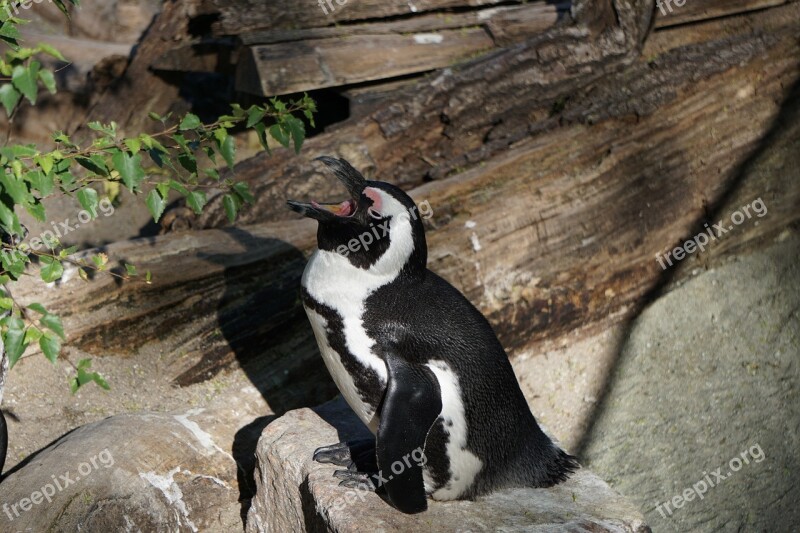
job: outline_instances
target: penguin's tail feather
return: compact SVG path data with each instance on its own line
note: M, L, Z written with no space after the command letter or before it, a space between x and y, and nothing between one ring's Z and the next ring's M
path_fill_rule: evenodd
M553 453L549 454L538 470L539 475L537 481L537 487L549 487L558 484L567 480L570 475L580 468L577 458L567 453L553 443Z

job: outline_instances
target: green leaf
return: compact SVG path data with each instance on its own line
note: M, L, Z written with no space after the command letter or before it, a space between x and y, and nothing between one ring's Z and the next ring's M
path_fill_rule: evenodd
M89 156L89 158L83 157L76 157L75 159L80 165L94 173L105 177L109 177L110 173L105 162L103 157L98 154Z
M7 310L11 310L13 307L13 301L11 298L7 297L0 297L0 309Z
M214 150L212 146L206 146L203 148L208 158L215 164L216 164L216 153Z
M198 168L196 159L194 155L190 153L180 153L177 157L179 162L183 168L193 174L197 173Z
M189 154L193 153L192 149L189 146L189 142L183 135L179 134L175 134L170 137L180 146L183 151Z
M286 106L283 102L276 98L272 98L270 101L274 108L277 113L281 114L286 112Z
M0 200L0 226L8 233L19 235L24 234L18 218L13 209L13 205L11 209L4 203Z
M63 14L69 18L70 16L68 9L64 2L64 0L54 0L54 2L59 9L60 10L61 10ZM73 1L71 2L77 6L77 2Z
M38 43L37 46L42 52L62 61L66 61L65 57L61 53L61 52L52 46L46 43Z
M97 207L99 203L97 191L89 187L85 187L78 191L77 196L79 203L90 215L93 220L97 217Z
M45 87L52 94L56 94L57 90L57 86L55 78L52 72L48 70L41 70L38 74L39 78L42 82Z
M37 343L43 335L42 331L35 327L28 327L25 334L24 343L29 345L33 343Z
M20 252L15 250L10 253L6 253L0 254L0 261L6 273L11 275L16 280L25 272L26 264L29 260L27 256Z
M7 329L2 336L6 353L9 359L9 365L12 369L28 346L24 341L26 333L24 327L24 323L21 319L14 317L8 317L5 322Z
M145 177L145 173L142 164L141 155L137 154L132 156L126 152L120 151L111 158L114 166L119 173L125 186L132 192L136 192L139 188L139 186Z
M108 262L108 255L104 253L100 253L95 255L91 258L96 267L101 270L106 266Z
M34 217L37 221L42 222L46 222L46 214L44 206L42 203L38 201L30 205L25 206L26 211Z
M35 104L37 99L38 89L37 81L41 64L36 61L32 61L27 67L20 65L15 66L12 73L12 84L28 99L31 104Z
M40 320L40 324L53 332L57 335L62 339L66 339L64 330L62 322L59 316L49 313L45 313Z
M289 147L291 139L290 138L281 126L281 125L276 124L269 128L270 135L274 138L283 146L287 148Z
M1 174L0 175L0 184L2 184L4 191L12 198L15 203L24 206L30 206L34 200L25 181L12 174L6 172Z
M196 214L202 214L203 207L207 204L207 199L205 193L201 191L192 191L186 198L188 205L193 209Z
M72 192L76 179L70 172L64 172L57 175L59 180L61 184L61 189L66 192Z
M17 40L21 38L21 36L16 26L16 24L10 21L5 21L0 28L0 37L9 38L7 39Z
M233 189L241 199L244 203L253 204L256 200L250 191L247 182L238 182L233 185Z
M44 256L41 259L44 265L41 269L40 273L42 280L48 283L61 279L64 271L61 262L52 258Z
M74 254L78 251L78 246L73 246L66 248L62 249L59 253L59 257L63 259L64 259Z
M131 153L136 154L141 150L141 141L136 138L128 138L130 139L125 139L124 143Z
M199 128L202 124L202 123L198 116L189 112L183 119L178 129L181 131L191 130Z
M146 204L156 223L160 220L166 206L166 203L157 190L151 190L146 199Z
M266 114L266 110L257 106L252 106L248 111L248 119L246 125L247 128L251 128L262 121L262 120Z
M33 303L27 306L27 307L32 310L44 315L48 313L46 309L42 304L38 303Z
M218 149L225 160L229 168L233 169L235 165L235 159L236 149L235 140L232 136L228 135L227 131L221 128L215 131L215 136L217 140Z
M41 197L49 196L53 191L55 187L54 175L49 172L35 171L26 174L25 178L31 185L35 189L39 191Z
M0 99L8 115L11 115L21 99L22 95L11 83L4 83L0 88Z
M91 359L81 359L77 366L77 376L70 381L70 388L73 394L82 386L90 382L95 382L97 385L106 390L110 390L110 387L104 378L98 372L90 372L89 369L91 365Z
M265 124L261 123L256 123L253 127L257 134L260 143L263 148L269 153L271 153L266 133L267 128L266 128Z
M18 145L16 144L9 147L0 148L0 153L1 153L10 159L13 158L29 158L34 156L39 152L35 144L26 145Z
M126 271L129 276L138 276L137 271L135 265L128 264L126 263L125 265Z
M177 181L171 178L168 183L170 189L174 190L178 192L184 196L189 196L189 190L183 185ZM166 198L166 194L162 195Z
M299 119L289 114L285 119L286 127L294 140L295 152L299 154L305 139L305 124Z
M44 333L39 340L39 345L46 358L52 363L56 364L61 348L61 343L59 338L49 333Z
M238 197L230 194L225 194L223 197L223 205L228 219L231 224L235 222L241 203Z
M54 165L54 158L50 154L45 156L36 156L34 160L41 168L45 174L50 174L53 169Z
M110 390L111 388L109 384L107 382L99 373L95 372L91 374L92 378L93 381L104 390Z
M156 150L161 153L165 154L169 152L160 142L151 136L147 134L140 134L139 139L144 146L151 150Z

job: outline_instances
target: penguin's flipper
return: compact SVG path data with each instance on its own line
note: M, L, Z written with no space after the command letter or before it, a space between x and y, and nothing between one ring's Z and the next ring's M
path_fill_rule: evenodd
M442 405L438 381L433 373L425 366L412 364L392 353L383 355L388 369L388 383L381 410L380 423L377 435L377 458L382 480L386 480L385 486L389 501L399 510L405 513L416 513L428 509L422 471L425 443L429 430L441 413Z

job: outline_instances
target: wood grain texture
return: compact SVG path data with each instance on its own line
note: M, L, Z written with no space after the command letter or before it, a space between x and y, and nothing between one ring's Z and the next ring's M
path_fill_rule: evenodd
M722 17L781 5L787 3L787 0L680 0L681 6L674 0L662 0L657 7L656 27L665 27Z
M654 256L677 245L758 197L769 207L769 216L744 224L686 263L684 276L729 251L777 235L788 225L800 223L800 79L797 4L751 18L751 28L741 35L718 35L703 43L678 46L604 76L571 93L550 129L528 136L473 168L412 189L417 201L428 200L434 213L428 222L429 267L458 286L488 317L512 354L601 329L635 311L665 276ZM171 361L172 377L179 384L199 382L234 364L242 364L258 383L287 395L298 379L298 392L315 383L327 383L296 295L305 255L314 247L315 223L292 218L228 230L212 229L111 245L106 253L154 272L154 285L118 284L103 276L86 285L74 275L43 295L34 281L23 280L15 296L23 302L39 301L63 315L71 347L98 355L136 356L155 352ZM296 188L305 165L297 165L277 186ZM277 197L266 215L290 218ZM316 183L336 184L330 176L314 173ZM354 160L359 152L353 147L337 152ZM772 29L769 33L753 31L752 25Z
M395 77L428 71L449 65L457 60L493 48L494 42L481 27L472 29L450 30L410 35L357 35L350 37L283 43L245 48L237 73L237 90L262 95L279 95Z
M267 2L260 0L205 0L203 9L219 13L221 17L216 26L217 33L223 35L236 35L258 30L280 30L321 27L355 21L376 20L391 17L413 16L422 13L457 8L474 8L506 3L502 0L342 0L340 5L336 0L332 0L333 10L325 3L327 13L318 5L317 1L299 2L292 0L271 0Z

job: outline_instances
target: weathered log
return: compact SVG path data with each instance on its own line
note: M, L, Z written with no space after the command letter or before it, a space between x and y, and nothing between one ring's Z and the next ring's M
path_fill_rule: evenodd
M680 5L674 0L662 0L658 7L656 27L665 27L738 14L780 5L787 3L787 0L712 0L690 1L683 0Z
M322 5L300 3L289 0L278 0L267 3L256 0L195 0L199 12L219 14L220 20L214 25L218 35L237 35L258 30L289 29L321 27L344 22L380 19L455 8L476 7L506 3L501 0L415 0L411 2L403 0L362 0L340 3L333 0L331 5L326 2Z
M558 124L559 117L553 110L566 95L633 61L650 26L653 6L649 1L620 3L616 8L621 15L610 20L603 16L603 1L584 16L576 6L578 23L548 30L515 47L491 53L457 69L446 69L387 99L373 115L339 124L328 134L313 139L305 146L308 153L340 153L371 174L406 187L418 185L429 179L438 179L490 158L532 134L549 130ZM264 154L238 165L236 178L248 180L258 193L257 208L244 214L243 222L277 219L268 205L315 190L324 195L335 194L332 185L314 176L313 167L284 153L272 158ZM216 195L197 222L200 227L214 227L226 223L220 195Z
M262 32L244 35L241 39L248 45L242 50L237 69L237 90L262 95L286 94L321 88L353 84L379 79L388 79L441 68L499 46L508 46L550 28L566 13L564 6L533 4L527 6L494 8L450 16L430 15L392 22L350 25L345 28L325 28L287 32Z
M487 26L494 38L500 31L494 24L511 26L514 22L525 25L524 30L514 28L515 34L525 30L527 36L552 27L559 19L570 18L569 12L570 2L547 4L537 2L523 5L495 7L459 12L429 14L421 13L409 18L404 18L383 20L379 19L366 22L343 25L280 30L274 29L237 33L236 37L244 46L361 35L402 34L424 33L444 30Z
M764 136L798 74L798 3L749 15L727 35L719 33L726 23L716 20L694 28L679 27L654 34L640 60L608 64L609 72L589 78L580 70L551 75L557 110L542 103L530 112L539 120L531 131L519 129L518 141L484 151L483 164L414 189L413 195L431 204L435 214L429 222L430 267L450 280L487 314L511 353L575 331L601 328L637 306L662 277L654 256L688 237L723 204L759 140ZM172 361L170 378L181 385L201 381L234 364L242 364L276 411L321 401L334 390L319 359L296 294L305 254L314 246L314 226L307 221L274 221L289 216L282 206L286 198L341 192L336 182L304 159L276 155L277 169L265 172L261 158L250 160L238 172L258 172L259 206L245 217L263 223L235 230L209 230L114 244L106 249L112 258L153 271L154 284L116 283L101 275L86 286L71 270L61 284L43 294L35 280L22 280L16 296L23 302L39 301L64 316L70 346L100 356L136 356L145 345ZM347 157L376 177L402 182L403 168L391 168L379 157L410 158L422 145L408 128L426 123L419 107L449 106L459 120L419 134L440 149L465 150L455 135L446 142L435 138L449 127L468 133L478 112L443 99L434 85L419 92L435 101L410 99L404 108L414 115L406 125L395 110L379 123L380 113L309 141L307 157L328 151ZM792 172L755 173L735 201L741 205L761 196L771 215L739 229L738 238L715 243L712 253L772 234L797 219L798 181ZM463 71L439 82L447 84L454 99L468 94L467 87L479 87L476 72ZM491 85L510 86L518 71L502 72L501 63ZM516 99L500 110L508 117L522 109ZM412 176L404 185L419 185L421 178ZM787 148L787 161L799 153Z
M542 135L523 141L473 169L422 186L412 191L418 201L428 200L434 211L429 222L429 266L459 287L488 316L511 353L575 333L597 331L636 308L664 275L654 256L704 230L702 224L724 218L723 204L736 209L760 197L770 213L736 228L736 238L719 239L698 260L774 234L797 219L800 122L790 116L786 125L774 122L781 101L798 102L797 87L786 93L799 76L797 31L799 6L795 4L749 18L767 32L729 37L717 36L702 45L686 45L642 60L573 94L560 113L561 124ZM147 342L172 363L174 381L184 384L206 379L239 360L276 410L314 402L303 396L317 383L327 383L318 396L332 393L296 296L305 253L314 246L314 224L303 219L286 222L269 222L234 230L206 230L111 245L106 253L154 272L154 285L117 284L101 276L85 286L72 271L61 285L42 295L33 281L22 280L17 298L26 303L35 299L63 315L72 345L99 356L134 354ZM766 143L784 143L788 170L752 171L753 152L767 132ZM285 197L267 207L278 218ZM283 184L297 189L314 189L312 183ZM313 183L337 183L319 174Z
M185 4L180 2L164 2L162 11L146 31L122 77L109 87L101 94L96 96L87 110L77 110L65 129L80 132L85 129L85 124L91 121L109 122L113 120L119 124L123 133L137 134L151 130L155 127L153 121L148 118L149 110L164 114L170 111L179 111L186 110L188 106L179 98L180 85L174 77L154 72L150 67L164 52L165 46L176 47L191 40L189 33L190 12Z

